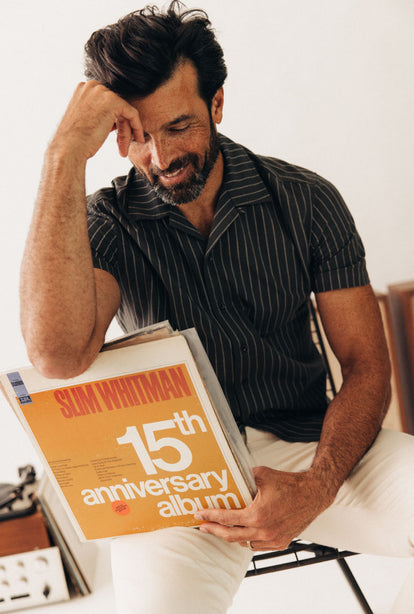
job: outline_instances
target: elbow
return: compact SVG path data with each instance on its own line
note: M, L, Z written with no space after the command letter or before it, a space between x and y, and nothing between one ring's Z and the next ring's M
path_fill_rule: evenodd
M92 361L87 359L87 354L73 351L73 348L54 350L50 347L47 351L43 351L37 347L33 349L29 347L27 349L30 362L39 373L43 376L50 379L69 379L81 374L89 367Z
M78 376L88 368L96 357L104 341L104 335L97 335L94 330L90 332L76 329L73 325L67 326L65 322L59 326L52 323L48 326L42 321L40 326L37 318L21 318L21 328L29 360L36 370L43 376L50 379L68 379Z
M63 363L53 359L53 357L37 357L35 358L30 358L30 361L37 371L43 376L49 379L70 379L79 375L85 370L72 364L68 365L66 361Z
M344 382L355 377L363 386L368 384L372 392L379 400L383 399L385 404L388 405L391 394L391 375L392 375L390 358L388 351L384 350L367 356L361 351L358 356L349 361L342 364L342 374Z

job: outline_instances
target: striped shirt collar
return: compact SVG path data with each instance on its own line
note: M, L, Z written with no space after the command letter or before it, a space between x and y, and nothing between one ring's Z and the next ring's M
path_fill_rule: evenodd
M252 160L248 155L246 149L220 134L219 138L221 151L224 159L224 175L219 197L217 209L231 205L238 208L271 200L270 195ZM175 208L165 203L158 198L147 181L142 178L133 168L128 177L129 181L123 186L117 186L118 198L122 193L125 197L124 205L127 209L129 216L135 219L141 219L154 220L174 214Z
M219 201L224 199L224 197L230 198L234 206L239 207L249 205L254 205L265 200L267 201L271 199L270 195L252 160L249 156L246 149L240 145L235 143L226 137L220 134L220 145L224 160L224 175L223 182L220 193Z

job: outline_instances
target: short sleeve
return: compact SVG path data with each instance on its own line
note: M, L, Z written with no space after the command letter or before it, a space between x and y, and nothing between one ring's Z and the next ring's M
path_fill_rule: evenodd
M352 216L337 189L327 181L320 178L313 190L313 206L311 236L311 268L312 290L317 293L331 290L361 286L369 284L369 278L366 266L364 246L355 226Z
M89 238L91 249L94 268L102 269L108 272L118 279L118 231L113 219L108 211L108 207L105 201L97 199L95 196L88 196L87 217Z

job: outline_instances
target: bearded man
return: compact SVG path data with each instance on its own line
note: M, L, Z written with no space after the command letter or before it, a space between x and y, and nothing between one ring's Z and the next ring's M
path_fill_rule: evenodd
M364 250L350 213L336 189L319 175L277 159L259 156L216 132L223 115L225 68L224 57L205 12L183 11L176 1L164 12L150 6L94 33L86 45L86 82L79 84L46 153L42 179L22 268L22 327L31 361L45 376L67 378L85 371L103 346L107 328L115 315L125 332L166 319L177 329L196 327L254 460L258 495L245 510L201 510L197 515L201 530L176 528L114 540L112 549L115 590L120 613L223 613L228 609L248 566L252 550L283 549L296 537L367 553L403 556L413 556L413 437L380 429L389 398L390 369L381 319L365 266ZM87 160L98 151L111 131L116 129L119 151L134 165L128 174L86 199L85 174ZM331 345L342 367L344 384L335 399L327 406L324 367L310 337L308 301L313 291Z

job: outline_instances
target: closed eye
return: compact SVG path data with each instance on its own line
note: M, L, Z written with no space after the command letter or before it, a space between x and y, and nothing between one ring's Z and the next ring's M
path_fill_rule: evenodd
M186 126L178 126L180 127L175 126L171 126L169 129L170 132L182 132L188 129L189 127L189 125L184 125Z

